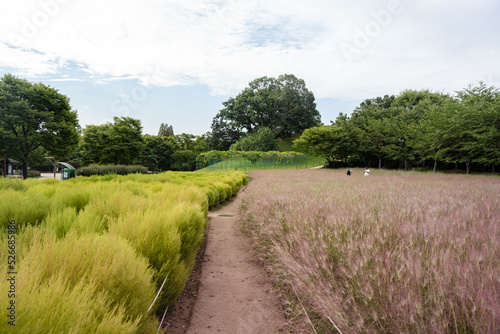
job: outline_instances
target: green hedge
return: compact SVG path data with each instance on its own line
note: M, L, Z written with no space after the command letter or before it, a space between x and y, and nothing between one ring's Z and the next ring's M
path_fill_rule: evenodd
M221 161L225 159L232 158L245 158L254 163L260 160L268 160L272 161L277 164L281 163L283 160L291 158L300 157L305 157L305 155L301 153L295 152L288 152L270 151L266 152L258 151L236 151L232 150L226 151L217 151L213 150L213 151L206 152L199 155L196 160L200 162L205 163L209 161Z
M137 165L92 165L78 169L78 174L82 176L103 175L112 174L123 175L139 173L143 174L147 174L148 172L147 168L143 166Z
M28 178L33 177L39 177L41 176L41 172L37 170L28 170Z

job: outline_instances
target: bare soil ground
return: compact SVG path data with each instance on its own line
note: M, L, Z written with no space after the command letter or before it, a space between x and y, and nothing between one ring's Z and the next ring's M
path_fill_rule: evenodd
M253 257L252 247L248 239L240 232L240 222L238 215L241 198L237 197L217 210L209 213L209 224L207 229L206 248L201 267L197 266L176 306L167 317L168 327L166 332L177 334L181 333L196 334L225 333L279 333L286 332L287 323L281 311L280 297L279 293L272 285L264 270Z

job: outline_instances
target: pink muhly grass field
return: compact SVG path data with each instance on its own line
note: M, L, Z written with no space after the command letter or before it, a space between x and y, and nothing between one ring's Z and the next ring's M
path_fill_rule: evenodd
M263 171L249 173L252 180L244 194L243 212L246 228L261 246L262 257L275 259L267 262L278 277L283 277L286 284L294 288L310 313L318 331L336 333L335 325L344 333L500 333L500 178L494 177L434 174L372 170L372 175L365 177L361 170L355 170L351 177L339 170Z

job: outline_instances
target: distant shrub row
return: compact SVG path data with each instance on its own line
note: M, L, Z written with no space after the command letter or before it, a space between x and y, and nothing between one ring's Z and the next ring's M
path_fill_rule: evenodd
M28 170L28 177L39 177L41 176L41 172L37 170ZM0 174L3 178L3 173L4 172L0 171Z
M37 170L28 170L28 175L29 179L31 177L39 177L41 176L41 172Z
M147 174L148 172L147 168L143 166L137 165L91 165L87 167L83 167L78 169L78 174L82 176L101 175L114 174L121 175L134 174L136 173Z
M155 333L158 323L154 313L165 310L166 306L173 304L182 290L194 264L197 250L203 239L209 205L225 200L235 194L241 186L248 182L248 176L242 172L222 173L190 173L169 172L155 175L132 174L124 176L113 175L82 177L65 181L50 179L40 181L0 179L0 253L7 254L9 245L8 225L14 220L18 231L15 239L16 263L14 268L17 273L16 298L16 329L21 333ZM10 283L5 279L0 282L0 295L9 295ZM11 328L5 320L0 325L0 333L8 332ZM7 277L7 266L0 266L0 275ZM158 292L158 299L152 304Z

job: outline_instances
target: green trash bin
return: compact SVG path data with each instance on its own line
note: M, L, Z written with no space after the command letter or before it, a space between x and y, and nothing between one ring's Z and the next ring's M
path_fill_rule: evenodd
M62 180L68 180L70 177L70 169L68 168L64 168L62 171Z
M62 162L58 162L58 164L60 164L64 166L65 168L62 169L61 181L62 180L68 180L71 178L75 178L76 176L76 169L72 166L66 163Z

